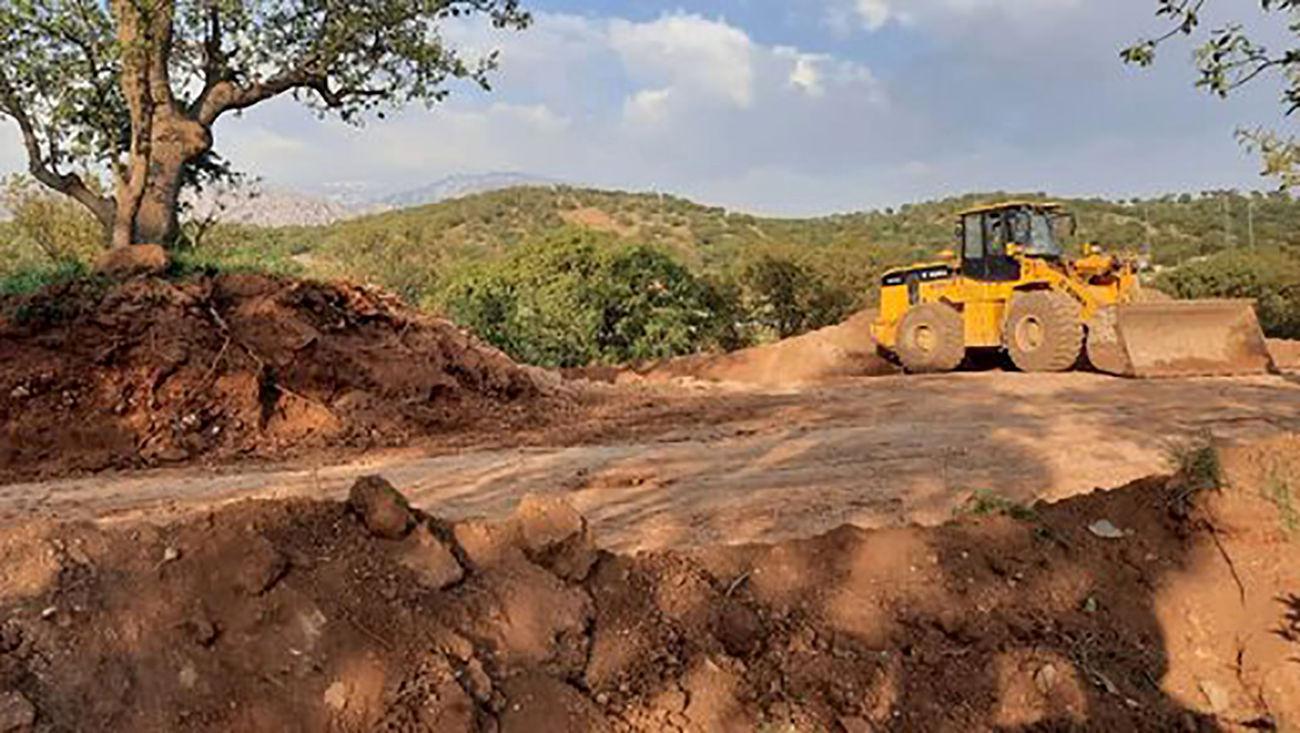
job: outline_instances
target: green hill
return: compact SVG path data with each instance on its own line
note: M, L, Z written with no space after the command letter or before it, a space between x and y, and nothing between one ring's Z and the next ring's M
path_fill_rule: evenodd
M251 268L304 276L367 281L395 291L413 303L448 314L519 357L556 364L665 356L658 349L668 343L673 353L703 348L727 348L789 335L831 323L873 300L879 275L888 267L925 258L952 247L955 212L977 204L1008 198L1047 199L1046 194L998 192L969 195L887 209L803 219L765 217L727 211L668 195L594 190L559 186L513 188L316 227L264 228L222 225L202 233L196 245L180 254L181 267ZM1096 242L1109 249L1140 251L1164 273L1160 284L1182 297L1226 296L1259 298L1267 328L1276 335L1300 336L1300 206L1290 195L1216 191L1139 200L1061 199L1079 218L1077 242ZM0 279L24 288L42 278L15 272L41 262L41 250L25 242L20 226L0 225ZM619 310L628 299L637 303L635 313Z

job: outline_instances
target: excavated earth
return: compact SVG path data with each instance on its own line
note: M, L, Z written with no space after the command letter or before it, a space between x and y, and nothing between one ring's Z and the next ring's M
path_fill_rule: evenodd
M946 526L868 531L846 526L819 537L782 543L623 555L596 550L584 519L559 499L529 497L507 519L449 523L415 511L382 478L361 479L345 502L249 501L167 526L13 523L0 529L0 731L23 731L604 731L1146 730L1155 731L1294 730L1300 725L1300 529L1300 437L1197 453L1189 471L1049 504L1018 508L985 495Z
M0 303L0 481L92 471L297 455L316 450L361 450L408 443L413 439L473 428L506 430L558 409L560 401L543 372L525 369L444 321L428 318L376 290L343 284L323 285L256 275L234 274L174 281L142 277L116 284L86 279Z

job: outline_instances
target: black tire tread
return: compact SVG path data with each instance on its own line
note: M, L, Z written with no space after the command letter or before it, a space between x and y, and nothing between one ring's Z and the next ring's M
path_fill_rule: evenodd
M905 314L899 325L895 352L899 361L908 373L916 374L952 372L961 364L965 357L965 329L962 314L952 307L943 303L925 303L914 307ZM929 326L938 334L938 345L932 352L926 352L913 348L909 334L917 327L924 324Z
M1013 298L1004 326L1004 342L1013 363L1023 372L1061 372L1069 370L1076 365L1082 353L1085 333L1079 314L1080 310L1076 301L1066 294L1052 291L1034 291L1018 294ZM1031 352L1023 352L1016 348L1013 335L1017 322L1026 315L1035 315L1044 326L1045 336L1044 347Z

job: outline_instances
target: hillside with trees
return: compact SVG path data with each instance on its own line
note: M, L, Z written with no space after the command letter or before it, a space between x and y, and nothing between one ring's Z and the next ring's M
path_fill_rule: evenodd
M697 204L677 196L557 187L514 188L314 227L265 228L191 222L185 226L187 244L176 251L174 271L246 269L319 278L342 278L378 284L429 310L447 314L517 357L535 363L564 366L662 357L701 350L724 349L785 337L834 323L874 300L877 279L888 267L930 257L952 246L955 213L974 204L1005 198L1047 199L1046 194L990 192L871 211L804 219L763 217ZM1072 248L1086 241L1143 255L1160 285L1180 297L1251 297L1260 300L1261 317L1271 335L1300 337L1300 203L1287 194L1216 191L1136 200L1062 199L1080 222ZM76 206L29 189L11 188L8 205L16 217L0 229L2 289L14 291L79 272L97 249L97 229Z

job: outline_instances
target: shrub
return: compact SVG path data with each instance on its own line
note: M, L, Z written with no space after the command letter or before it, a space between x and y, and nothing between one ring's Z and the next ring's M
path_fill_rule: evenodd
M455 320L519 360L537 365L562 367L663 358L733 344L731 306L716 287L692 273L665 251L641 245L627 244L609 236L579 229L564 229L539 240L523 244L502 257L465 266L453 275L431 304L444 310Z
M789 256L766 252L750 258L734 276L740 294L741 304L747 323L757 330L757 340L786 338L836 323L846 315L854 301L853 295L843 289L835 288L806 262L801 262Z
M1231 250L1190 262L1160 275L1157 280L1157 287L1175 297L1183 299L1204 298L1250 298L1256 300L1261 325L1269 336L1280 338L1300 338L1300 258L1282 251Z
M38 279L68 263L87 265L107 246L106 230L82 206L63 196L40 188L38 184L22 176L14 176L5 180L0 194L0 202L13 218L0 231L0 276L30 282L33 277Z
M40 290L46 286L68 282L89 276L89 267L75 260L55 263L43 263L10 271L0 275L0 296L24 295Z

